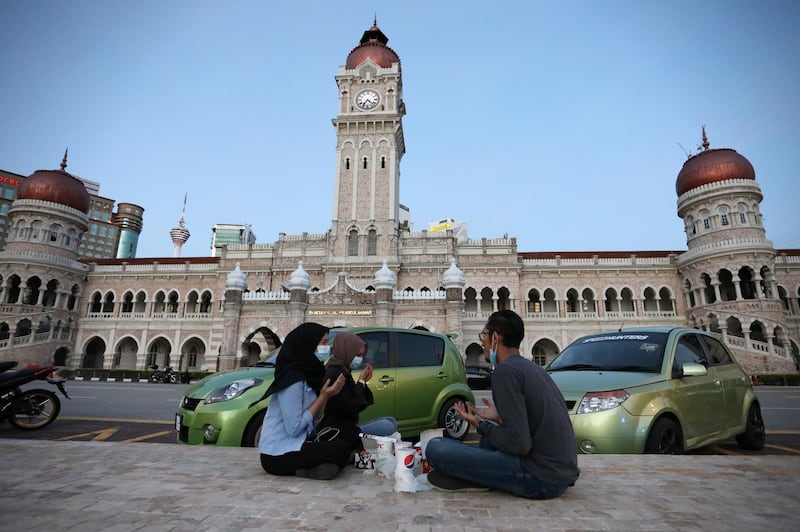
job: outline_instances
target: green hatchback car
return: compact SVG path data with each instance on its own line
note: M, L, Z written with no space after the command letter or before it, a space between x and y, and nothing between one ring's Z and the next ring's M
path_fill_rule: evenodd
M628 329L585 336L571 343L546 368L563 395L575 431L578 449L582 453L642 453L677 454L734 437L741 448L759 451L765 444L765 430L759 403L748 376L736 362L727 347L713 335L697 329L660 327Z
M364 363L371 363L374 369L370 385L376 402L359 415L363 421L389 415L397 419L399 432L405 437L415 436L425 429L443 427L447 436L461 439L470 427L456 412L454 404L459 401L474 401L473 394L467 385L465 369L459 352L448 335L419 330L396 328L336 328L329 331L329 342L340 332L350 332L359 336L366 344ZM257 445L269 398L250 404L261 397L273 380L275 359L280 355L278 350L254 366L209 375L188 389L178 408L175 423L178 443L252 447ZM353 377L357 380L359 372L354 370Z

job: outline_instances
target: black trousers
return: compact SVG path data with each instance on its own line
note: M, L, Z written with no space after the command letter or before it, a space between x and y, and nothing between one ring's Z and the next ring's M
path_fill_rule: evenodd
M305 469L314 467L324 463L333 463L342 468L351 463L352 448L345 438L338 438L331 441L306 441L299 451L295 451L277 456L264 454L260 455L262 468L269 474L285 476L293 476L297 469Z

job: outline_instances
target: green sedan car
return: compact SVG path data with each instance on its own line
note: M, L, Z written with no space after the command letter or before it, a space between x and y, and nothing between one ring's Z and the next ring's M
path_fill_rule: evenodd
M546 368L562 393L574 428L579 453L642 453L677 454L734 437L742 449L761 450L765 441L765 430L759 403L748 376L736 362L727 347L714 335L695 329L662 327L618 330L579 338L562 351Z
M415 436L425 429L443 427L447 436L461 439L470 427L455 411L454 404L459 401L474 401L474 397L466 382L465 368L458 350L448 335L425 331L396 328L337 328L330 331L329 342L340 332L350 332L359 336L366 344L364 363L371 363L374 369L370 385L376 402L359 415L362 421L390 415L398 420L398 431L405 437ZM175 422L179 443L227 446L256 446L269 399L259 400L273 380L275 361L279 351L253 366L214 374L203 379L188 389L179 406ZM353 377L357 380L359 372L354 370Z

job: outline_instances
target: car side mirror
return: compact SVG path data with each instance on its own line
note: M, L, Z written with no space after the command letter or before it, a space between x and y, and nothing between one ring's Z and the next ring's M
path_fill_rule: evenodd
M681 365L681 377L702 376L707 375L707 369L703 364L693 363L688 362Z

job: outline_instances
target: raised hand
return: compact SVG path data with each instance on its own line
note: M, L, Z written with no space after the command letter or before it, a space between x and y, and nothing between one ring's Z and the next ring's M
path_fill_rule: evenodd
M365 382L369 382L373 375L373 368L371 364L367 363L364 367L358 379Z
M320 394L328 398L338 394L341 390L344 385L345 381L344 375L340 374L335 381L331 383L330 379L327 379L320 392Z

